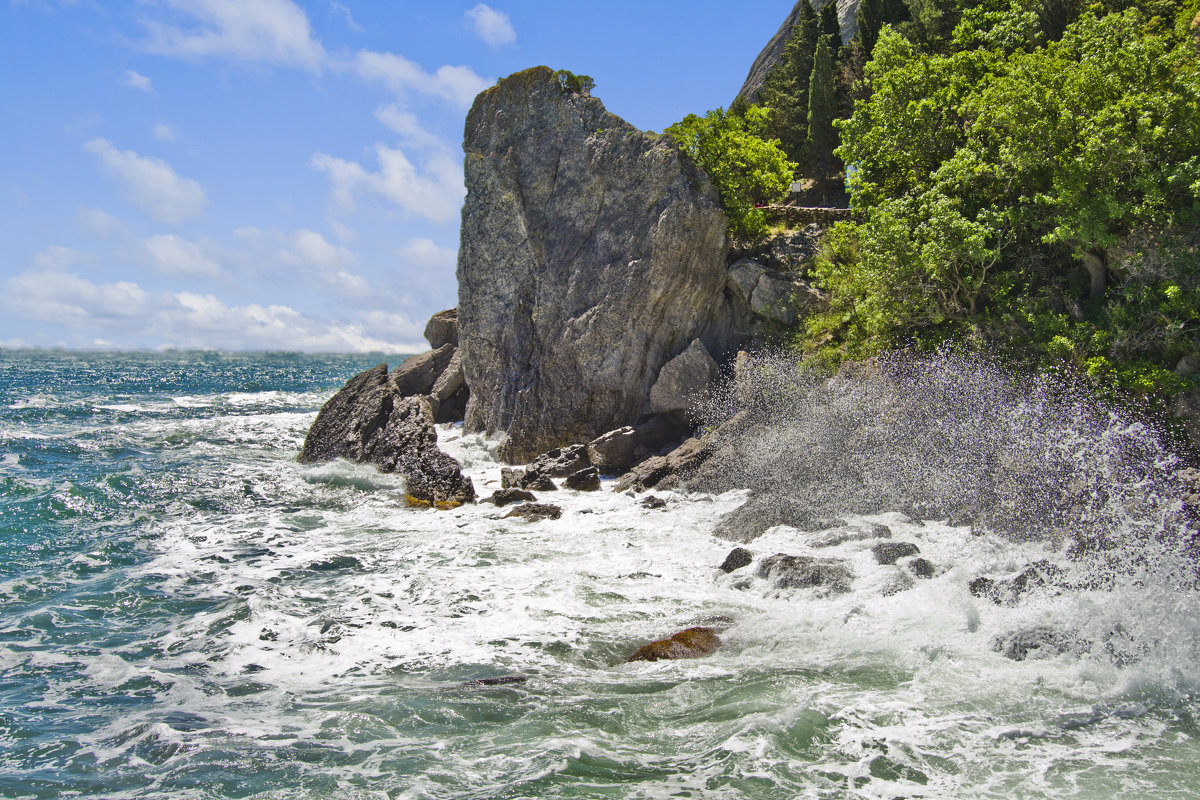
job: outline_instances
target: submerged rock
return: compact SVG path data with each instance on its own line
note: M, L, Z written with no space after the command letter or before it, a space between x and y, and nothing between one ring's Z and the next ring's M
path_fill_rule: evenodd
M304 463L316 463L340 458L375 465L381 472L400 473L404 479L407 498L412 505L451 508L473 500L475 495L472 480L462 475L459 462L438 450L431 408L424 398L400 396L388 376L386 364L381 364L350 379L344 388L326 403L311 427L298 460Z
M993 649L1006 657L1016 661L1031 659L1043 659L1069 653L1078 654L1087 649L1087 643L1071 632L1047 626L1037 626L996 637L993 641Z
M924 558L912 558L905 566L915 576L922 579L928 579L933 577L936 573L936 569L933 563Z
M999 605L1015 605L1023 595L1034 588L1050 586L1061 586L1064 575L1063 570L1045 559L1029 564L1014 576L1007 579L995 579L985 576L980 576L972 580L968 587L971 594L976 597L988 599Z
M509 463L525 462L548 449L572 442L589 441L606 431L636 422L645 413L649 393L663 366L699 337L711 353L724 353L731 335L724 295L727 222L708 177L684 156L671 137L643 133L606 111L599 99L564 89L551 69L539 67L512 75L478 96L467 118L464 139L466 188L458 266L460 343L470 396L465 429L507 435L499 456Z
M850 590L854 576L847 563L837 559L823 559L806 556L797 556L785 554L777 554L760 561L757 573L759 577L767 579L778 589L823 587L836 592L846 592Z
M881 565L894 565L899 559L919 554L920 550L916 545L908 542L898 542L888 541L879 543L872 548L872 552L877 563ZM890 529L887 534L890 536Z
M668 638L655 641L641 647L628 659L627 663L642 661L695 658L711 654L720 647L721 641L714 629L706 627L693 627L675 634Z

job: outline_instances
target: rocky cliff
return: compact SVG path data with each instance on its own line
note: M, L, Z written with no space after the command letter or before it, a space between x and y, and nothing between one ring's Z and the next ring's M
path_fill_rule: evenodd
M467 196L463 210L458 268L460 353L470 398L466 411L467 430L506 435L501 457L516 464L560 445L585 441L643 418L661 367L696 343L718 360L739 339L737 315L726 297L726 220L707 176L688 160L669 137L643 133L607 111L597 98L564 89L554 71L540 66L509 77L477 98L467 118L464 143Z

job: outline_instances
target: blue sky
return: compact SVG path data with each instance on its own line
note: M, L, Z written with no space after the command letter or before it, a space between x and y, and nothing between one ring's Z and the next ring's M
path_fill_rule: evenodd
M605 107L643 129L660 130L683 116L730 103L755 57L791 9L793 0L570 3L371 0L0 0L0 124L6 132L0 166L0 348L18 346L408 352L425 347L421 333L430 314L456 304L455 264L462 189L462 124L473 97L500 77L539 63L591 75Z

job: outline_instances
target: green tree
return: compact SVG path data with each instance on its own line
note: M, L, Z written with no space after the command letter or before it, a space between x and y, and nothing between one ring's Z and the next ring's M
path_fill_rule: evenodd
M803 162L808 124L807 118L809 86L814 52L820 35L818 15L809 1L801 5L800 14L778 62L767 77L758 98L758 104L771 109L767 132L770 138L778 139L789 160Z
M837 134L833 126L837 103L833 56L823 39L818 43L813 60L813 67L809 82L806 146L807 172L822 184L827 184L840 170L833 151L837 145Z
M730 234L738 240L759 240L767 231L766 213L758 206L783 198L792 180L797 165L787 160L777 141L764 138L769 116L768 110L751 105L742 116L728 114L722 109L711 110L703 117L691 115L669 127L666 133L673 137L684 152L708 174L713 183L729 221Z
M842 44L841 31L836 0L828 0L819 13L820 32L832 53L838 53Z
M840 158L852 166L852 197L864 220L835 227L816 272L832 299L830 310L809 323L807 346L852 353L954 337L993 341L1050 359L1070 356L1095 375L1115 375L1127 386L1161 385L1181 352L1200 353L1195 304L1187 301L1200 269L1192 232L1200 218L1200 69L1191 43L1135 10L1099 16L1089 11L1065 25L1058 41L1050 39L1042 21L1019 1L995 11L963 13L947 50L931 53L885 27L865 71L872 93L841 126ZM1134 323L1143 309L1155 309L1148 323ZM1139 241L1166 255L1149 259Z

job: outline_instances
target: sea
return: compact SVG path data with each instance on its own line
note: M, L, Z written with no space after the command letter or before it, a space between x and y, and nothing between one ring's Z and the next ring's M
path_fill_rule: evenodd
M841 519L841 542L823 541L818 554L850 563L856 579L848 592L775 586L748 567L728 574L717 569L733 546L712 536L717 518L747 500L742 490L713 495L652 490L666 505L652 509L605 478L600 492L557 491L539 498L564 508L560 520L515 520L487 502L447 511L409 509L401 478L348 462L304 466L295 459L320 406L351 376L384 360L381 355L193 352L126 353L7 350L0 352L0 797L11 798L840 798L1200 798L1200 603L1194 586L1160 585L1147 565L1133 581L1100 587L1044 587L1002 604L968 591L974 577L1014 575L1032 562L1065 562L1062 541L1014 538L886 508ZM1111 657L1103 647L1012 660L997 648L1006 633L1058 621L1098 624L1138 642L1137 658ZM441 446L461 462L483 498L500 486L496 443L452 425L439 428ZM698 624L718 628L723 646L705 659L626 663L641 645ZM895 591L896 568L875 563L871 530L917 545L935 573ZM811 534L780 525L747 546L757 555L817 553Z

